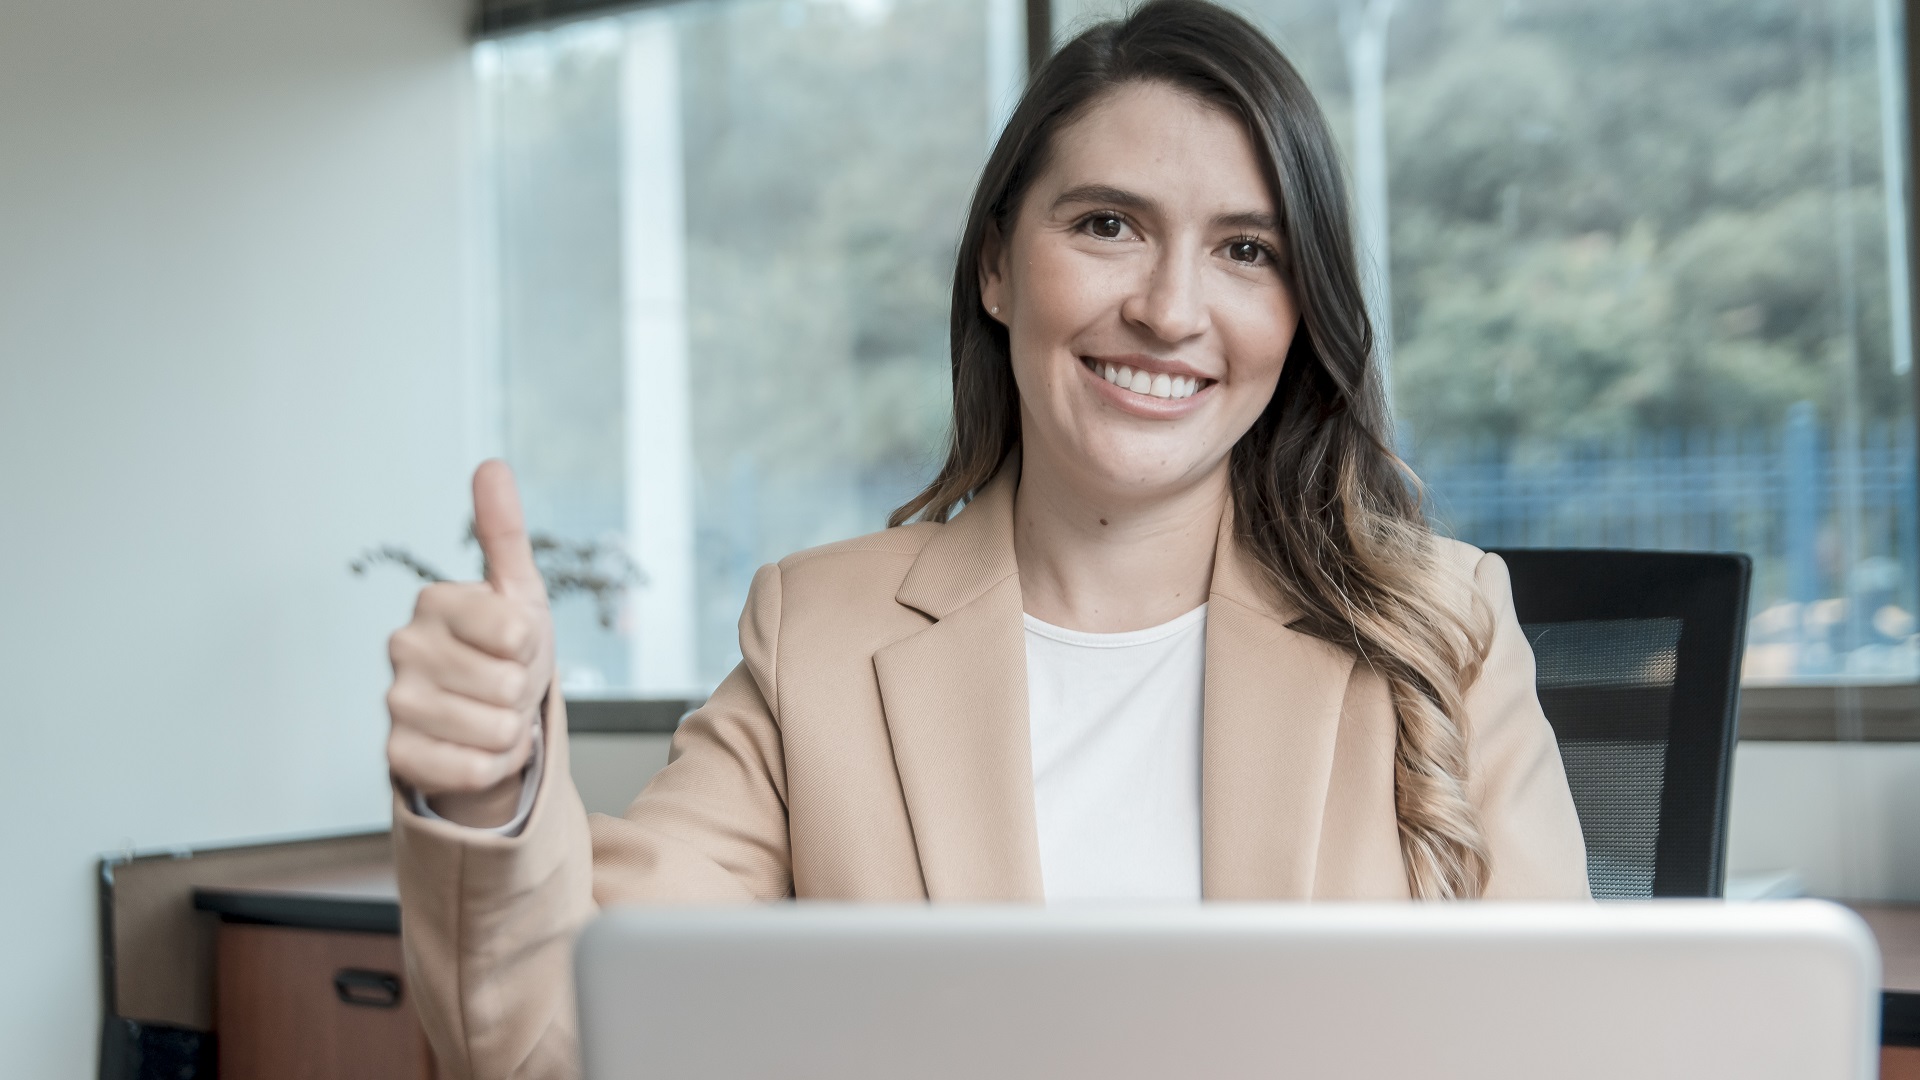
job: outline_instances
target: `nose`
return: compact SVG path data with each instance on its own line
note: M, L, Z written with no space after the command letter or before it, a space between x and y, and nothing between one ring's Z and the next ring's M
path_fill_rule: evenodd
M1201 276L1200 258L1176 250L1169 244L1151 263L1146 276L1122 303L1121 314L1124 319L1148 332L1161 342L1175 344L1197 337L1210 327L1210 317Z

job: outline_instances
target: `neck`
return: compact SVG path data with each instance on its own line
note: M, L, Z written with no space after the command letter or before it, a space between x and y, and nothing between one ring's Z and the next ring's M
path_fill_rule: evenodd
M1207 601L1219 529L1229 496L1225 463L1202 478L1175 491L1148 495L1102 492L1073 480L1040 460L1024 460L1014 506L1014 547L1026 614L1075 631L1110 633L1142 629L1169 621Z

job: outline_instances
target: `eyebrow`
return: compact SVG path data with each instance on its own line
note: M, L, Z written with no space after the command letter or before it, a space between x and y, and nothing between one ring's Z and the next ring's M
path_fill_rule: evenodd
M1053 210L1075 203L1104 205L1144 213L1152 213L1158 210L1158 204L1146 196L1108 185L1091 184L1074 187L1060 194L1053 203ZM1240 211L1216 216L1212 221L1216 225L1250 230L1263 230L1277 233L1281 231L1276 216L1260 211Z

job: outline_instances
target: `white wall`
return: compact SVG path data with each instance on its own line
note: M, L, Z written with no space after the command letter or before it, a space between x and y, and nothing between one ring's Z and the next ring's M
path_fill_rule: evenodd
M569 739L571 774L587 812L621 815L655 773L665 766L670 750L671 736L664 734L573 733Z
M407 615L412 588L395 573L356 580L345 564L363 545L394 540L460 563L464 475L476 448L467 443L466 169L471 117L463 0L7 0L0 4L0 707L8 761L0 785L0 1073L52 1080L92 1075L98 1022L93 861L102 851L385 825L384 636Z
M1920 744L1881 744L1743 743L1736 753L1728 836L1728 873L1751 874L1785 870L1798 874L1808 894L1851 899L1920 902Z

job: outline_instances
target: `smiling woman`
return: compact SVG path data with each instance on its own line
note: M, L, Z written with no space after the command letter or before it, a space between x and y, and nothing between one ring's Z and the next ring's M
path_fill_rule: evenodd
M1428 532L1407 472L1392 450L1371 326L1359 284L1338 153L1317 104L1294 68L1251 25L1208 5L1155 5L1081 35L1040 72L987 164L960 247L954 295L955 420L953 449L938 479L892 518L937 520L988 482L1017 445L1026 460L1014 525L1027 614L1085 629L1127 631L1175 617L1206 593L1211 525L1226 517L1269 590L1294 610L1297 629L1353 648L1385 682L1397 714L1395 789L1404 854L1416 895L1478 895L1487 874L1487 842L1468 797L1462 698L1488 648L1488 610L1448 577L1443 543ZM1175 400L1173 377L1194 378L1197 393Z
M1321 112L1286 59L1248 23L1201 0L1158 0L1078 37L1038 71L985 166L961 240L951 307L953 437L941 473L879 533L801 552L758 571L740 622L741 664L675 734L673 758L620 818L585 815L570 780L553 628L509 471L492 461L474 477L476 532L488 552L488 582L431 586L392 643L396 846L411 972L438 1057L463 1075L565 1075L573 1069L575 1030L564 992L571 935L600 903L814 898L863 901L1586 898L1581 834L1499 559L1428 531L1408 473L1393 454L1337 158Z

